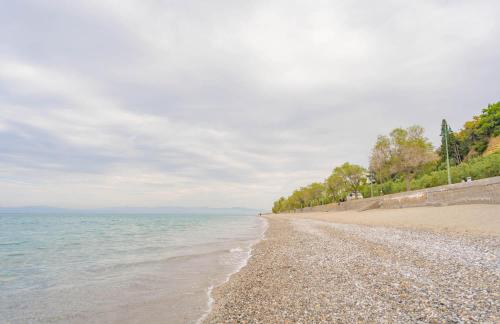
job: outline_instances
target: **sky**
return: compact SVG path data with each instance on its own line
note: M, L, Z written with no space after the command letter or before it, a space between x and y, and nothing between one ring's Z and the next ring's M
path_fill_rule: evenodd
M342 1L250 1L68 0L48 1L0 0L0 206L40 205L79 208L122 206L176 206L245 207L269 209L275 199L311 182L324 180L335 167L346 161L367 166L369 154L377 136L394 128L420 124L426 129L426 136L437 146L441 121L444 117L455 130L489 104L500 100L500 2L496 0Z

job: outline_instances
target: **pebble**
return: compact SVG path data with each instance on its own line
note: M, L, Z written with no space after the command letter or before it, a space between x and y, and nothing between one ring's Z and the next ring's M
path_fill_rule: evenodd
M213 293L215 301L212 312L205 318L205 323L320 323L343 322L405 322L500 323L500 238L492 235L455 234L348 224L338 224L322 221L274 215L268 217L269 225L265 239L255 246L248 264L223 285L216 288Z

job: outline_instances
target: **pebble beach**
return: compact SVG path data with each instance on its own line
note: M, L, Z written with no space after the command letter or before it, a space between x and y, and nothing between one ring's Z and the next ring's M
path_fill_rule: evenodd
M339 322L465 322L495 323L500 321L500 229L499 223L500 205L469 205L465 206L433 207L355 212L265 215L269 225L263 240L255 246L248 264L226 282L213 290L214 305L211 312L205 319L205 323L316 323Z

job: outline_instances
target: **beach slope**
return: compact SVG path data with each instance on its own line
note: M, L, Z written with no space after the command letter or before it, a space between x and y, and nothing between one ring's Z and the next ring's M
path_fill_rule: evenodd
M391 210L378 210L361 212L313 213L266 215L269 225L265 238L254 249L253 254L246 267L232 276L228 282L213 291L215 302L212 311L206 319L206 323L240 322L263 323L307 322L499 322L500 318L500 222L500 205L465 205L459 206L414 208Z

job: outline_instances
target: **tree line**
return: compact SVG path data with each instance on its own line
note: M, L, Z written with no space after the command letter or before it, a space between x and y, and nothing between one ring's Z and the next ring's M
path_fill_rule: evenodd
M331 174L322 182L315 182L295 190L289 197L280 197L274 204L272 210L275 213L335 202L340 202L350 198L356 199L362 196L374 196L447 184L446 171L446 141L448 145L448 154L451 167L451 175L453 182L461 181L464 177L472 176L476 179L500 175L500 151L484 157L482 155L487 149L490 139L500 135L500 101L482 110L481 114L466 122L461 130L455 133L444 119L441 124L442 145L436 150L425 136L423 127L416 125L405 128L396 128L386 135L379 135L371 151L368 168L346 162L340 166L334 168Z

